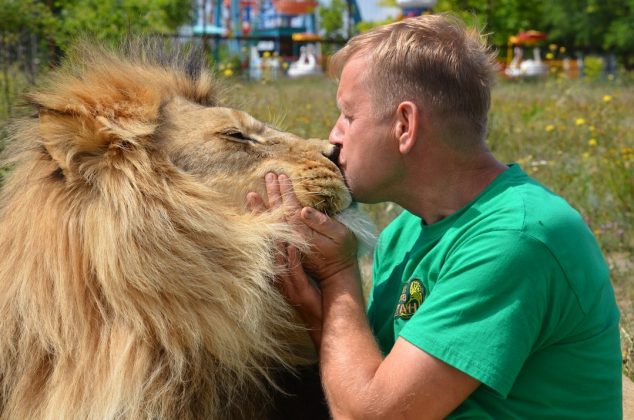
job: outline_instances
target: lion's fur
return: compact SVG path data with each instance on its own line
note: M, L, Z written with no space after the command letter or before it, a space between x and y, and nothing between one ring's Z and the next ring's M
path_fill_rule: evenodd
M300 201L334 212L348 205L349 196L335 166L321 155L328 143L303 140L267 127L241 112L219 107L214 79L194 55L170 47L138 44L121 53L86 44L41 87L27 96L37 115L14 123L5 161L12 166L0 199L0 418L207 418L258 417L263 399L278 368L287 368L311 356L306 334L295 320L294 312L274 286L276 241L305 246L276 213L253 214L242 204L247 190L263 191L262 175L271 170L286 172L297 183ZM227 128L238 129L267 143L263 148L219 139Z

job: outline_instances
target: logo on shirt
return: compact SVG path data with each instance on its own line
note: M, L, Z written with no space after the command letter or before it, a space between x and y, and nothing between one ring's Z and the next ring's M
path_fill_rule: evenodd
M406 320L410 319L415 312L422 304L425 298L425 288L420 279L410 279L403 287L398 304L397 305L394 317Z

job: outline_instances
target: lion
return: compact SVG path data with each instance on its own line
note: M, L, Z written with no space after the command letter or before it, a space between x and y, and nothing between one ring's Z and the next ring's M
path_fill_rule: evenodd
M305 250L307 246L280 215L281 210L257 214L245 208L247 191L265 192L263 177L270 171L289 175L301 203L333 215L349 207L352 199L336 162L336 149L323 140L301 138L266 124L241 111L220 105L217 82L198 52L157 42L132 42L116 49L84 43L73 51L60 68L52 73L44 84L25 96L35 113L13 124L4 162L12 167L0 197L0 418L205 419L266 417L265 407L277 373L315 360L307 332L276 286L275 278L283 268L276 263L276 243L284 242Z

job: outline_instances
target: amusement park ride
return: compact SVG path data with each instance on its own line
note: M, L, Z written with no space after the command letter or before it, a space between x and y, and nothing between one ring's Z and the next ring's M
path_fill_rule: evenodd
M530 30L510 37L508 43L509 50L507 54L508 60L507 66L504 71L505 75L510 78L527 77L540 77L548 74L548 66L541 60L541 52L538 44L548 38L546 33ZM524 48L533 46L533 57L528 59L523 59L523 54Z
M419 16L430 11L436 3L436 0L397 0L396 4L402 11L402 15L404 18L408 17Z
M303 32L317 34L315 11L319 4L317 0L199 0L196 11L197 18L192 30L195 35L209 35L229 38L254 37L271 37L290 36L294 34ZM357 9L356 1L352 0L353 8Z
M287 74L293 77L321 72L317 58L319 46L308 43L322 40L317 31L316 10L319 5L318 0L196 0L195 21L188 31L192 35L216 41L226 40L233 53L241 54L244 49L239 42L247 40L250 46L249 67L257 66L261 67L265 57L298 57L297 61L290 64ZM437 0L397 0L397 5L402 11L402 17L419 15L429 11L435 4ZM346 0L349 12L348 17L350 23L355 25L361 21L360 8L356 0Z
M196 19L190 30L192 35L215 40L226 40L231 53L240 55L244 49L238 41L247 41L250 50L249 61L250 73L255 68L266 67L267 63L277 66L269 57L282 57L286 59L299 56L298 60L289 67L289 75L303 75L321 72L316 55L316 47L307 43L321 40L317 30L316 10L319 5L318 0L197 0L196 11ZM356 0L348 0L352 13L349 17L354 25L362 20Z

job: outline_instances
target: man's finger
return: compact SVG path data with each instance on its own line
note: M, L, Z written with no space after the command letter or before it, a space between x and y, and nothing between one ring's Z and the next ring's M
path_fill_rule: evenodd
M279 187L282 201L284 205L286 213L291 216L296 215L301 209L301 205L298 200L293 187L291 180L284 174L280 174L278 177Z
M331 239L335 239L344 234L347 229L344 225L322 213L310 207L304 207L300 213L302 221L310 228L318 233Z
M270 208L274 208L278 207L282 205L282 200L280 191L280 187L278 181L278 176L274 173L267 173L265 177L265 181L269 204Z

